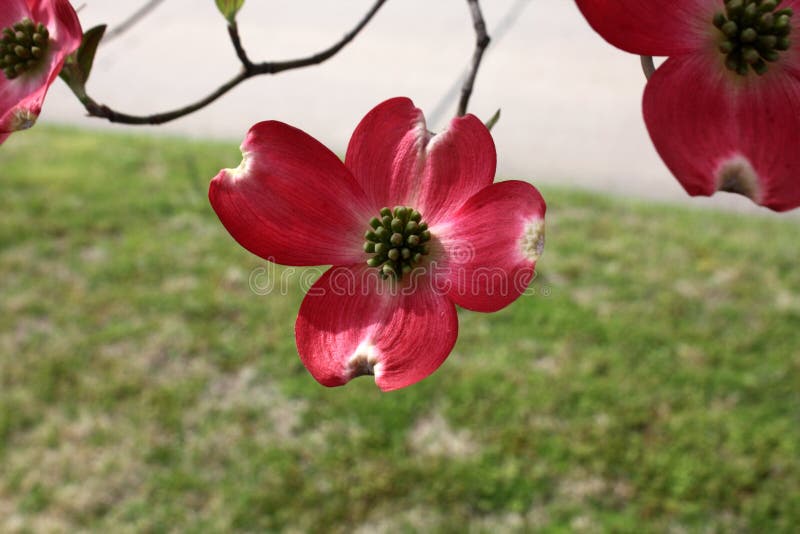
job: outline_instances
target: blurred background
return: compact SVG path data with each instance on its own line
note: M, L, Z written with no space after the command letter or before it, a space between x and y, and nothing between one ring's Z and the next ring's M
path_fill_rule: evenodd
M590 29L572 1L563 0L493 0L482 5L490 35L496 39L487 50L469 110L487 121L499 108L503 118L494 130L501 176L572 185L648 198L686 201L686 195L661 162L646 133L640 107L645 80L637 57L615 50ZM394 96L407 95L426 113L432 130L442 130L454 115L461 81L472 55L475 37L465 0L390 0L354 43L323 65L250 80L201 112L150 131L240 141L253 123L273 118L302 128L333 149L342 153L358 120L377 103ZM92 96L115 109L136 114L147 114L176 108L203 97L238 71L239 66L222 20L212 0L165 0L141 23L100 49L89 86ZM252 60L277 60L303 57L330 46L361 19L373 2L369 0L320 1L250 0L239 15L240 34ZM96 128L107 126L100 120L86 120L84 110L63 83L54 85L42 120L73 123ZM146 2L76 1L84 28L105 22L112 30ZM694 205L719 205L748 210L750 201L724 194L710 203L703 198Z
M657 158L641 121L640 102L644 81L637 58L617 51L593 34L571 2L562 0L493 0L482 4L494 40L480 71L470 109L484 120L503 108L495 133L501 178L530 179L548 200L548 243L529 294L495 315L459 311L461 334L453 354L433 376L406 390L382 395L366 377L336 390L318 386L297 359L292 327L311 271L278 269L273 276L287 280L287 290L264 294L252 288L253 275L263 276L264 262L241 249L224 230L206 201L208 182L220 168L238 165L244 132L258 120L277 119L301 127L340 154L360 117L384 98L407 94L426 112L432 129L442 129L454 113L460 79L472 54L474 37L466 1L390 0L360 37L333 59L319 66L250 80L207 109L161 128L135 128L90 119L61 82L53 85L39 125L0 146L0 532L795 532L800 520L800 273L797 269L797 217L768 214L731 195L690 201ZM179 107L206 94L239 68L213 1L165 0L143 22L99 50L89 87L94 98L121 111L144 114ZM356 24L372 1L248 0L239 17L242 38L253 60L294 58L325 48ZM79 13L85 29L101 22L119 24L144 3L88 0Z

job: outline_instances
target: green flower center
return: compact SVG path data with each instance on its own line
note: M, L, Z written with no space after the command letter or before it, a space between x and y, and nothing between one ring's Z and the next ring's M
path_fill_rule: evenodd
M770 63L778 60L780 52L788 50L792 44L790 40L792 9L777 9L782 0L725 0L725 13L719 12L714 15L713 24L721 33L723 38L719 45L719 50L725 57L725 64L728 69L744 77L751 69L759 75L766 73Z
M32 71L41 65L49 47L50 39L49 31L42 23L36 24L27 18L2 30L2 37L0 41L0 67L7 79L12 80L26 72Z
M374 255L367 261L368 265L379 269L384 279L391 277L401 279L403 275L411 272L415 266L421 262L423 257L429 253L427 244L431 239L431 234L426 223L422 219L422 215L417 211L409 207L398 206L392 210L385 207L380 210L380 218L376 217L370 221L370 229L366 232L364 250Z

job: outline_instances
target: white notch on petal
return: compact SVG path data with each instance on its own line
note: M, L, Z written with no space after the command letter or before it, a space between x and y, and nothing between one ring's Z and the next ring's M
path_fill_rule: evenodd
M11 131L20 131L28 129L34 126L39 116L28 109L20 108L15 110L14 109L11 121Z
M545 225L543 219L535 219L526 223L524 229L521 241L521 246L522 252L526 259L532 262L536 262L542 254L544 250L545 240Z
M421 116L414 129L414 138L417 146L415 148L417 155L414 172L414 181L413 186L409 192L409 197L406 202L416 205L421 194L421 181L429 152L439 136L428 130L424 116Z
M364 375L370 375L379 376L379 371L378 366L379 364L377 347L368 341L363 341L356 349L348 360L347 365L347 372L350 378L354 378Z
M717 190L722 191L739 194L747 197L759 204L761 194L760 185L757 173L747 158L741 155L736 155L720 163L715 173L717 181Z
M246 176L249 171L250 165L250 160L249 153L242 149L242 160L238 167L234 169L226 169L227 174L234 180L240 179Z

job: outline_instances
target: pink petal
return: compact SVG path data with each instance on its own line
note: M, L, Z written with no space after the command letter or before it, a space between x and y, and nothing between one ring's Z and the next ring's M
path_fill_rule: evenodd
M4 133L0 133L0 145L2 145L5 141L11 134Z
M51 37L61 48L73 51L80 45L82 38L82 31L77 14L68 0L28 0L34 22L41 23L48 27Z
M31 93L17 99L18 94L14 96L14 101L11 107L4 113L0 117L0 132L5 133L10 133L31 128L36 122L41 112L42 105L49 86L48 84L41 84ZM0 87L0 98L5 97ZM12 99L9 91L9 103ZM22 87L19 84L17 88Z
M432 223L459 206L474 193L492 183L496 167L496 153L492 137L481 121L471 115L454 119L446 131L434 136L427 129L422 112L407 98L394 98L379 105L367 114L356 129L349 144L345 162L376 207L391 207L399 204L412 206L420 211L428 223Z
M475 311L490 312L502 309L524 293L533 277L535 265L544 248L544 219L546 208L545 201L536 189L528 183L519 181L507 181L491 185L473 196L450 218L430 231L440 239L446 255L440 265L432 264L438 289L445 292L456 304Z
M722 189L746 195L756 202L777 211L784 211L800 205L800 152L797 141L800 130L800 81L786 60L771 64L768 72L760 77L753 74L743 77L727 71L722 64L721 54L713 52L669 59L655 74L647 85L643 102L645 120L652 139L661 157L689 194L709 196Z
M364 235L374 214L362 190L336 155L306 133L280 122L260 122L252 127L242 145L243 160L238 169L223 169L210 183L209 200L224 226L241 245L258 256L277 263L292 265L352 264L366 261L367 257L363 251Z
M34 74L25 74L10 81L0 72L0 132L7 133L31 127L39 115L48 89L58 75L67 57L79 47L82 37L82 31L76 13L67 0L29 0L30 10L24 2L13 2L8 11L0 15L0 28L12 25L27 16L35 22L44 24L49 29L51 40L46 58L46 65Z
M373 205L379 209L384 206L391 207L409 197L413 181L419 174L423 164L422 156L429 137L422 112L407 98L394 98L381 103L369 112L361 121L352 135L346 153L345 164L363 188Z
M449 355L456 341L458 327L455 307L448 298L435 292L426 279L419 279L413 290L389 291L387 282L381 280L376 269L365 267L334 267L325 273L310 290L301 306L295 329L297 346L301 360L317 381L326 386L341 386L359 375L374 374L376 383L384 391L402 388L420 381L435 371Z
M495 146L490 133L483 123L472 114L452 119L448 129L434 136L427 147L427 157L417 199L411 201L424 216L430 224L434 224L463 205L470 197L492 184L494 180L497 160Z
M26 17L31 18L31 12L25 0L8 0L3 3L3 7L0 10L0 30L7 27L12 26Z
M635 54L658 56L668 56L697 49L708 41L708 37L718 30L711 24L714 12L722 10L722 2L703 0L576 0L577 5L591 26L605 39L614 46Z

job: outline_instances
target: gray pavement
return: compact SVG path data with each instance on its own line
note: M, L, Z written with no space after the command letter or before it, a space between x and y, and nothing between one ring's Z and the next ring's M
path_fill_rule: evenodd
M571 0L529 0L513 26L489 48L469 110L486 120L500 107L504 115L494 131L499 157L499 175L544 183L574 185L624 195L689 202L684 192L668 172L651 146L641 116L640 103L644 80L637 58L608 46L585 23ZM394 95L407 95L430 116L464 70L472 53L474 37L465 0L389 0L370 26L349 47L323 65L250 80L205 110L163 127L139 129L240 142L250 125L262 119L277 119L302 128L335 150L342 152L357 121L375 104ZM89 88L96 99L122 111L145 114L179 107L204 95L239 69L223 21L212 0L167 0L143 22L99 50ZM240 16L241 36L253 60L292 58L309 54L329 45L350 29L372 4L372 0L248 0ZM85 117L81 107L60 82L53 87L41 120L67 122L89 127L136 128L115 126ZM85 29L101 21L116 25L143 3L106 0L75 0ZM489 28L495 28L519 0L487 0L482 3ZM750 209L749 201L727 194L722 198L693 200L692 205ZM443 116L429 126L435 130L443 127L456 108L454 99Z

